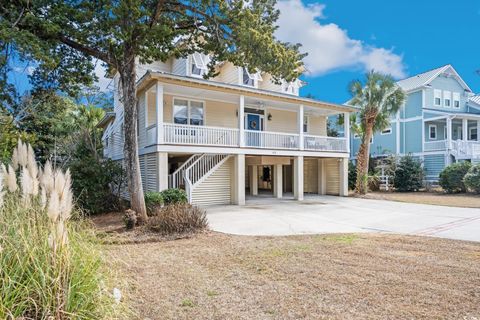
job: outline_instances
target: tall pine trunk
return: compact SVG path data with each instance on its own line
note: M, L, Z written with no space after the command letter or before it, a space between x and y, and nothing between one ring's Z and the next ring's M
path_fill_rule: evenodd
M368 177L369 159L370 145L370 141L373 135L373 129L374 125L375 117L368 119L366 121L365 131L361 145L357 154L357 163L356 170L357 176L356 187L355 191L359 194L366 194L368 191Z
M131 202L131 207L137 214L138 223L143 224L147 221L148 217L147 215L141 178L138 150L137 132L137 125L138 113L136 91L136 81L135 58L132 50L127 46L125 50L125 57L120 71L121 83L123 95L124 119L124 132L125 136L124 149L124 158L129 191Z

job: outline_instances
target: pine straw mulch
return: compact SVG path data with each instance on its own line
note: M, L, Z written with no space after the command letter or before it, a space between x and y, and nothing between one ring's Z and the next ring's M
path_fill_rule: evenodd
M357 196L362 198L395 201L413 203L456 207L475 208L480 208L480 195L472 194L447 194L441 191L421 192L384 192L379 191L375 192L370 192L364 196ZM355 196L357 195L351 194Z
M125 282L121 288L126 301L141 319L420 319L480 319L480 243L475 243L433 238L378 234L315 235L282 237L248 237L206 232L181 240L104 246L109 261Z

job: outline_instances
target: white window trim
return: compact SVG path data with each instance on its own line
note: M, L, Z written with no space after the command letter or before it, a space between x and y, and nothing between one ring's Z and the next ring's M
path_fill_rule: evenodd
M263 81L263 79L261 76L260 72L258 72L254 74L250 74L247 68L248 67L238 67L239 80L239 84L247 87L251 87L258 88L258 83L259 81ZM243 77L245 71L250 79L253 80L254 85L252 86L247 85L243 83Z
M441 107L442 105L442 91L437 89L434 89L434 106ZM439 104L436 103L436 99L439 98L440 102Z
M172 99L172 103L171 107L172 109L172 113L171 118L172 124L176 124L175 121L175 115L174 111L175 103L175 99L185 100L188 101L187 105L187 125L191 125L190 122L190 106L191 102L201 102L203 105L203 125L200 126L205 126L206 122L206 104L205 100L201 100L188 98L179 96L174 96Z
M477 129L477 127L471 127L469 128L468 129L468 140L473 140L471 136L472 136L472 132L473 130L477 130L477 140L478 138L478 133L479 133Z
M452 95L452 107L458 109L460 109L460 93L456 92L453 92ZM455 102L457 102L458 100L458 107L455 106Z
M196 52L190 55L190 59L186 59L191 63L188 67L188 74L193 77L201 78L205 75L208 70L208 64L210 61L209 56L201 53ZM196 74L192 73L192 70L194 64L197 68L201 70L201 74Z
M428 126L428 135L430 140L437 140L438 133L437 130L437 125L432 125L432 124ZM434 132L435 134L435 135L433 138L432 135L431 128L435 128Z
M443 91L443 104L445 108L451 108L452 106L452 92L450 91ZM449 100L450 104L448 107L446 104L446 100Z
M392 133L392 127L389 127L387 128L383 130L382 129L381 135L388 135Z

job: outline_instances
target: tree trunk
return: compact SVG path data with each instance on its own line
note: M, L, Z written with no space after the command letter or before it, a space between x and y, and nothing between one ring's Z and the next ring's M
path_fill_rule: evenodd
M126 170L128 189L131 201L131 207L137 214L137 218L138 224L144 224L148 219L145 203L140 171L137 136L137 125L138 113L136 91L136 75L134 54L128 51L133 51L126 47L125 58L123 64L120 69L120 74L123 96L124 118L124 132L125 136L124 149L124 158Z
M369 161L370 141L373 135L374 121L375 117L368 119L366 121L365 131L361 145L357 154L357 159L356 172L357 174L356 189L355 191L359 194L366 194L368 191L368 175Z

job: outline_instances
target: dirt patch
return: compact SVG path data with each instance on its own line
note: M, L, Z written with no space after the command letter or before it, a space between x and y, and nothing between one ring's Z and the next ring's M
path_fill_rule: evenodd
M401 319L475 319L480 317L480 244L450 240L407 236L354 234L278 237L248 237L209 233L204 233L185 240L126 245L109 245L105 247L109 260L127 283L122 289L126 300L137 313L138 319Z
M471 208L480 208L480 195L466 194L447 194L440 192L407 192L403 193L397 192L372 192L364 196L361 196L362 198L386 200L404 202L423 204L447 206Z

